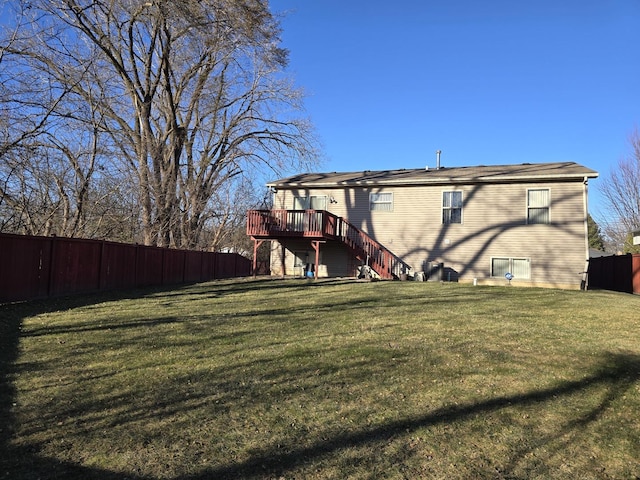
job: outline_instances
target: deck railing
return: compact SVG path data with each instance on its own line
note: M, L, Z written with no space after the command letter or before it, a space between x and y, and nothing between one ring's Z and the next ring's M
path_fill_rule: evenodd
M337 217L324 210L249 210L247 217L247 234L254 237L305 237L334 238L339 236Z
M323 210L249 210L247 216L247 234L256 238L270 238L293 237L320 238L340 241L350 249L362 261L373 269L384 279L397 278L404 273L409 273L411 267L364 232L342 218Z

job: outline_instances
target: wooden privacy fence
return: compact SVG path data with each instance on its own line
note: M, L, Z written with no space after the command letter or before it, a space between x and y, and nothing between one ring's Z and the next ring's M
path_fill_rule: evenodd
M203 282L208 280L246 276L251 274L251 261L239 254L180 250L75 238L26 236L0 233L0 302L5 302L97 291Z
M588 283L589 289L602 289L630 293L640 294L640 254L629 254L625 255L617 255L589 258L588 277Z

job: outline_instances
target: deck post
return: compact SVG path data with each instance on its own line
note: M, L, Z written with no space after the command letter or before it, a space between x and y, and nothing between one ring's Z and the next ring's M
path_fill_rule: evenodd
M281 264L282 280L283 278L284 280L286 271L285 272L286 261L285 263L286 257L286 249L284 241L280 241L281 247Z
M265 240L261 240L257 239L253 236L252 238L254 242L253 256L252 271L253 277L256 278L257 274L257 251L258 249L262 244Z
M315 240L310 242L312 246L315 251L315 262L314 275L314 279L318 279L319 256L320 246L321 243L326 243L326 241L321 241Z

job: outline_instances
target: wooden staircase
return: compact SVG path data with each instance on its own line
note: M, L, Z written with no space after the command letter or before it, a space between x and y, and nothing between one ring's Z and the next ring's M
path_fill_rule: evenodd
M352 255L361 262L369 267L382 279L393 279L409 272L411 267L385 247L373 239L366 233L342 218L323 210L249 210L247 214L247 234L256 240L291 238L301 237L313 240L327 240L338 241L348 248Z

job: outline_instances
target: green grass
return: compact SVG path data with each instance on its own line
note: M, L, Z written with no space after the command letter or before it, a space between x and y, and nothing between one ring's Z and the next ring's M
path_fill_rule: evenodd
M130 298L113 294L0 306L0 478L23 479L364 479L477 478L640 479L640 297L624 294L413 282L379 282L280 280L220 281L167 291L140 291Z

